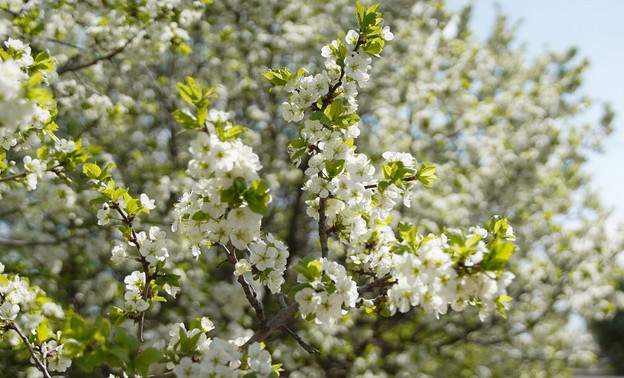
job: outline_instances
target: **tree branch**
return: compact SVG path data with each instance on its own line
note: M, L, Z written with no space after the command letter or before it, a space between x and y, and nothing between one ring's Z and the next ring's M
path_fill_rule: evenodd
M382 277L366 284L360 287L358 287L358 292L360 295L364 293L373 291L377 288L385 287L393 284L392 282L388 282L392 277L393 276L389 273Z
M303 340L298 334L285 325L282 325L281 329L285 331L293 337L304 350L311 354L320 354L321 352L317 349Z
M62 66L57 69L57 74L61 75L67 72L80 70L91 66L96 64L101 61L105 60L109 60L124 51L127 46L131 43L132 39L133 38L129 38L124 45L120 47L105 55L97 57L87 62L80 63L76 62L76 59L79 58L78 56L74 57Z
M242 274L238 276L238 281L243 289L244 292L247 299L250 304L254 309L259 319L262 328L266 327L267 320L262 304L258 301L256 292L250 285ZM227 246L223 245L221 247L225 250L228 257L228 260L234 267L238 261L235 252L234 247L229 241Z
M255 342L262 342L269 336L284 325L286 321L293 317L297 313L299 306L297 302L293 302L293 303L286 307L281 310L267 323L266 327L256 332L246 343L241 346L241 349L247 350L249 346Z
M35 352L27 339L16 324L12 322L7 325L11 329L15 330L18 334L26 346L30 353L33 359L39 368L42 372L45 378L52 378L48 372L46 367L37 356Z

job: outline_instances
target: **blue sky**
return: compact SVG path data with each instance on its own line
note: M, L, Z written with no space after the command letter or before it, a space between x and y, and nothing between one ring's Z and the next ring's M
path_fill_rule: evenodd
M564 51L573 46L578 47L578 56L589 58L590 66L585 74L585 80L581 89L582 93L596 100L610 102L616 114L614 121L615 131L606 141L604 154L592 155L585 168L593 173L592 187L598 190L602 203L613 210L612 218L609 223L609 228L614 232L616 222L624 222L624 21L624 0L530 0L512 1L474 0L471 27L478 37L483 41L489 34L498 9L507 16L511 23L521 22L516 34L516 43L523 44L529 57L548 50ZM458 11L471 2L467 0L447 0L447 4L450 9Z

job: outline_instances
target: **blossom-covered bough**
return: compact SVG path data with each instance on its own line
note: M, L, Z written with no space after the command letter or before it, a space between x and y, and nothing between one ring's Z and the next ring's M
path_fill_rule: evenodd
M403 371L432 371L422 360L447 357L448 348L484 329L502 325L510 297L506 292L514 275L504 267L514 252L514 231L504 217L489 218L490 208L470 219L460 199L480 192L463 193L462 185L473 188L479 180L454 179L461 194L450 190L445 178L457 174L441 165L441 181L434 186L436 153L419 154L429 144L442 157L461 153L444 148L442 134L408 141L402 131L370 144L371 129L401 130L407 110L391 87L415 85L404 96L425 109L412 117L427 127L427 112L462 80L441 84L380 82L383 95L368 95L374 68L382 66L389 77L414 74L389 54L383 62L379 58L386 46L417 41L441 14L427 14L420 29L405 27L397 17L397 28L384 26L376 6L357 5L357 27L321 48L317 65L319 37L300 32L290 18L300 10L309 17L310 6L278 0L246 11L226 0L204 8L207 1L67 2L54 7L33 0L0 5L11 21L0 25L25 39L9 39L2 50L3 94L0 114L4 164L0 172L0 192L16 204L27 203L26 198L44 206L21 207L24 222L11 218L12 235L32 235L32 240L0 239L0 245L45 251L24 264L13 252L0 256L7 267L0 280L0 313L4 345L16 349L10 358L46 375L95 373L137 376L275 376L283 369L293 376L310 376L338 361L348 367L333 375L357 375L385 369L374 356L391 344L387 363L404 366ZM515 291L521 301L538 307L509 326L516 335L541 326L539 314L548 298ZM421 76L442 65L433 58L441 33L409 50ZM463 226L422 233L448 203L457 204L450 223ZM478 111L497 116L490 99L465 112L466 127L483 121ZM608 288L588 269L597 286L572 304L580 308L593 298L606 299ZM511 260L524 275L536 281L552 279L529 262ZM487 175L494 170L489 148L500 148L493 137L479 163ZM265 78L277 87L267 94L253 65L260 65ZM460 147L473 153L473 141L459 131ZM402 341L406 332L423 346L421 351ZM78 176L70 171L87 159L87 153L94 156ZM492 198L479 202L481 207L503 208ZM465 98L459 95L447 109L452 114ZM58 51L55 71L46 47ZM445 74L467 80L454 65ZM266 61L291 67L266 71ZM510 335L500 332L485 341L507 340ZM388 329L382 318L393 316L397 326ZM290 162L275 159L287 148ZM354 11L336 2L337 13ZM489 67L488 57L478 56L482 68ZM273 145L257 143L268 134ZM246 26L231 31L228 21ZM432 201L442 186L443 200ZM565 279L580 281L578 271ZM262 12L275 12L269 18L256 16ZM203 81L224 84L205 88ZM519 242L529 240L526 227ZM346 351L332 357L333 347ZM149 80L125 80L136 75ZM315 56L301 55L306 47Z
M298 313L309 321L334 325L350 310L364 307L366 312L389 316L418 306L436 316L471 305L478 306L482 320L495 310L504 315L506 288L513 276L502 268L513 252L513 231L504 218L493 218L485 228L475 227L466 232L454 229L440 235L419 236L414 225L400 223L396 237L388 214L399 203L410 207L410 196L420 183L430 187L436 170L401 152L385 152L380 176L367 155L356 152L355 140L360 133L356 112L358 89L366 85L373 56L377 58L393 34L384 26L376 6L357 5L358 30L350 30L344 41L336 40L322 49L326 70L313 76L302 68L293 73L284 68L263 75L290 93L283 107L285 121L302 123L298 137L289 144L291 160L303 169L306 179L301 189L309 194L307 213L318 222L319 256L301 256L261 226L271 198L267 181L260 178L260 158L239 138L247 129L229 122L227 113L209 109L215 88L205 88L190 77L178 85L179 93L192 108L173 111L173 118L196 135L191 142L187 172L193 185L179 200L173 212L172 232L185 236L190 254L197 259L205 246L220 246L257 318L258 328L252 336L226 340L206 335L215 328L207 317L199 318L187 329L183 322L175 325L169 333L171 338L164 348L144 343L146 311L157 302L168 302L183 289L168 250L167 233L154 225L146 232L136 230L135 221L157 207L144 192L136 199L111 176L116 165L83 164L83 170L91 185L101 195L90 202L103 206L97 212L98 226L114 222L125 240L113 246L111 260L117 265L138 263L138 268L125 276L124 307L113 307L109 315L111 322L100 320L98 326L90 330L88 321L69 311L63 328L62 322L53 323L60 331L51 330L52 318L64 319L67 315L41 291L16 275L2 274L0 315L4 333L20 340L43 375L65 371L76 357L87 370L98 364L121 368L125 374L146 374L153 363L165 363L168 376L239 376L246 373L264 377L279 374L280 365L272 365L270 354L264 350L264 340L278 329L292 336L309 353L320 353L286 324ZM23 182L32 191L47 171L65 177L63 172L88 159L79 143L54 137L54 103L47 91L38 86L54 63L44 51L32 59L29 46L9 39L2 54L5 89L2 106L14 108L10 119L2 119L4 155L3 181ZM24 155L24 172L16 173L7 152L27 152L40 145L35 157ZM281 309L270 315L259 297L258 284L273 294ZM58 73L89 67L98 62L73 62L65 63ZM127 319L136 323L136 337L120 327ZM98 345L84 345L79 339L98 335ZM103 58L108 60L128 46L130 40ZM296 282L286 283L288 271L296 273ZM107 338L114 328L114 339Z

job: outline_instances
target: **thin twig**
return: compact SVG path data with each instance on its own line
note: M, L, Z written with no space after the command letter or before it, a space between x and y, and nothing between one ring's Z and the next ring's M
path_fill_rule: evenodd
M366 284L362 286L358 287L358 293L361 294L375 290L377 288L388 286L393 284L394 283L388 281L392 278L392 275L388 273L382 277Z
M176 374L172 371L170 372L164 373L162 374L148 375L147 378L169 378L176 377Z
M240 348L244 350L247 350L249 346L255 342L262 342L269 336L277 330L281 328L285 323L297 313L299 306L297 302L293 302L293 303L286 307L281 310L268 322L265 328L258 331L244 344Z
M247 281L242 274L238 276L238 281L243 289L244 292L247 299L250 304L254 309L259 319L261 327L263 328L266 326L267 320L262 304L258 301L256 292ZM223 245L221 246L226 252L228 256L228 260L234 267L238 261L235 252L234 247L230 241L227 246Z
M304 350L311 354L320 354L321 352L317 349L303 340L298 334L285 325L282 325L281 329L285 331L293 337Z
M45 366L37 356L35 352L27 339L15 323L12 322L8 324L8 327L16 331L26 346L30 353L33 359L39 368L42 372L45 378L51 378L51 377L47 370Z
M124 45L120 47L105 55L95 58L90 61L82 63L73 63L73 60L71 60L67 63L57 69L57 73L60 75L64 74L65 72L74 71L89 67L96 64L101 61L111 59L125 50L126 47L132 42L133 38L129 38Z
M17 181L22 178L34 172L27 171L22 173L11 176L0 178L0 182L7 181ZM63 164L58 164L46 169L46 172L53 172L58 175L59 173L60 172L56 169L63 166L61 165Z
M288 326L284 325L280 328L284 331L290 334L299 344L306 351L311 354L320 354L320 351L309 344L302 339L296 332L291 330ZM277 294L278 301L282 309L288 307L285 300L285 295L282 291Z
M149 283L151 280L149 272L149 263L141 253L141 245L139 242L138 237L132 225L133 218L131 218L122 210L117 202L113 202L111 206L122 217L122 221L130 228L133 237L128 240L134 244L138 251L145 276L144 287L142 298L146 303L149 296ZM145 316L147 309L139 314L138 322L137 337L139 341L143 342Z

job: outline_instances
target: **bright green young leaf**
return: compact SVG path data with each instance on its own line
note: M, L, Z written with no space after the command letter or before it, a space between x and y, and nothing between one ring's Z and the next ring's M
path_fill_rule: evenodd
M83 166L83 171L86 176L91 179L98 179L100 175L102 172L100 168L96 164L90 163L85 163Z
M172 114L173 117L176 121L177 122L181 124L186 128L196 128L201 126L201 125L195 117L187 113L180 109L176 109Z
M345 160L344 159L340 159L333 162L329 161L325 161L325 168L330 179L337 176L343 172L345 164Z

